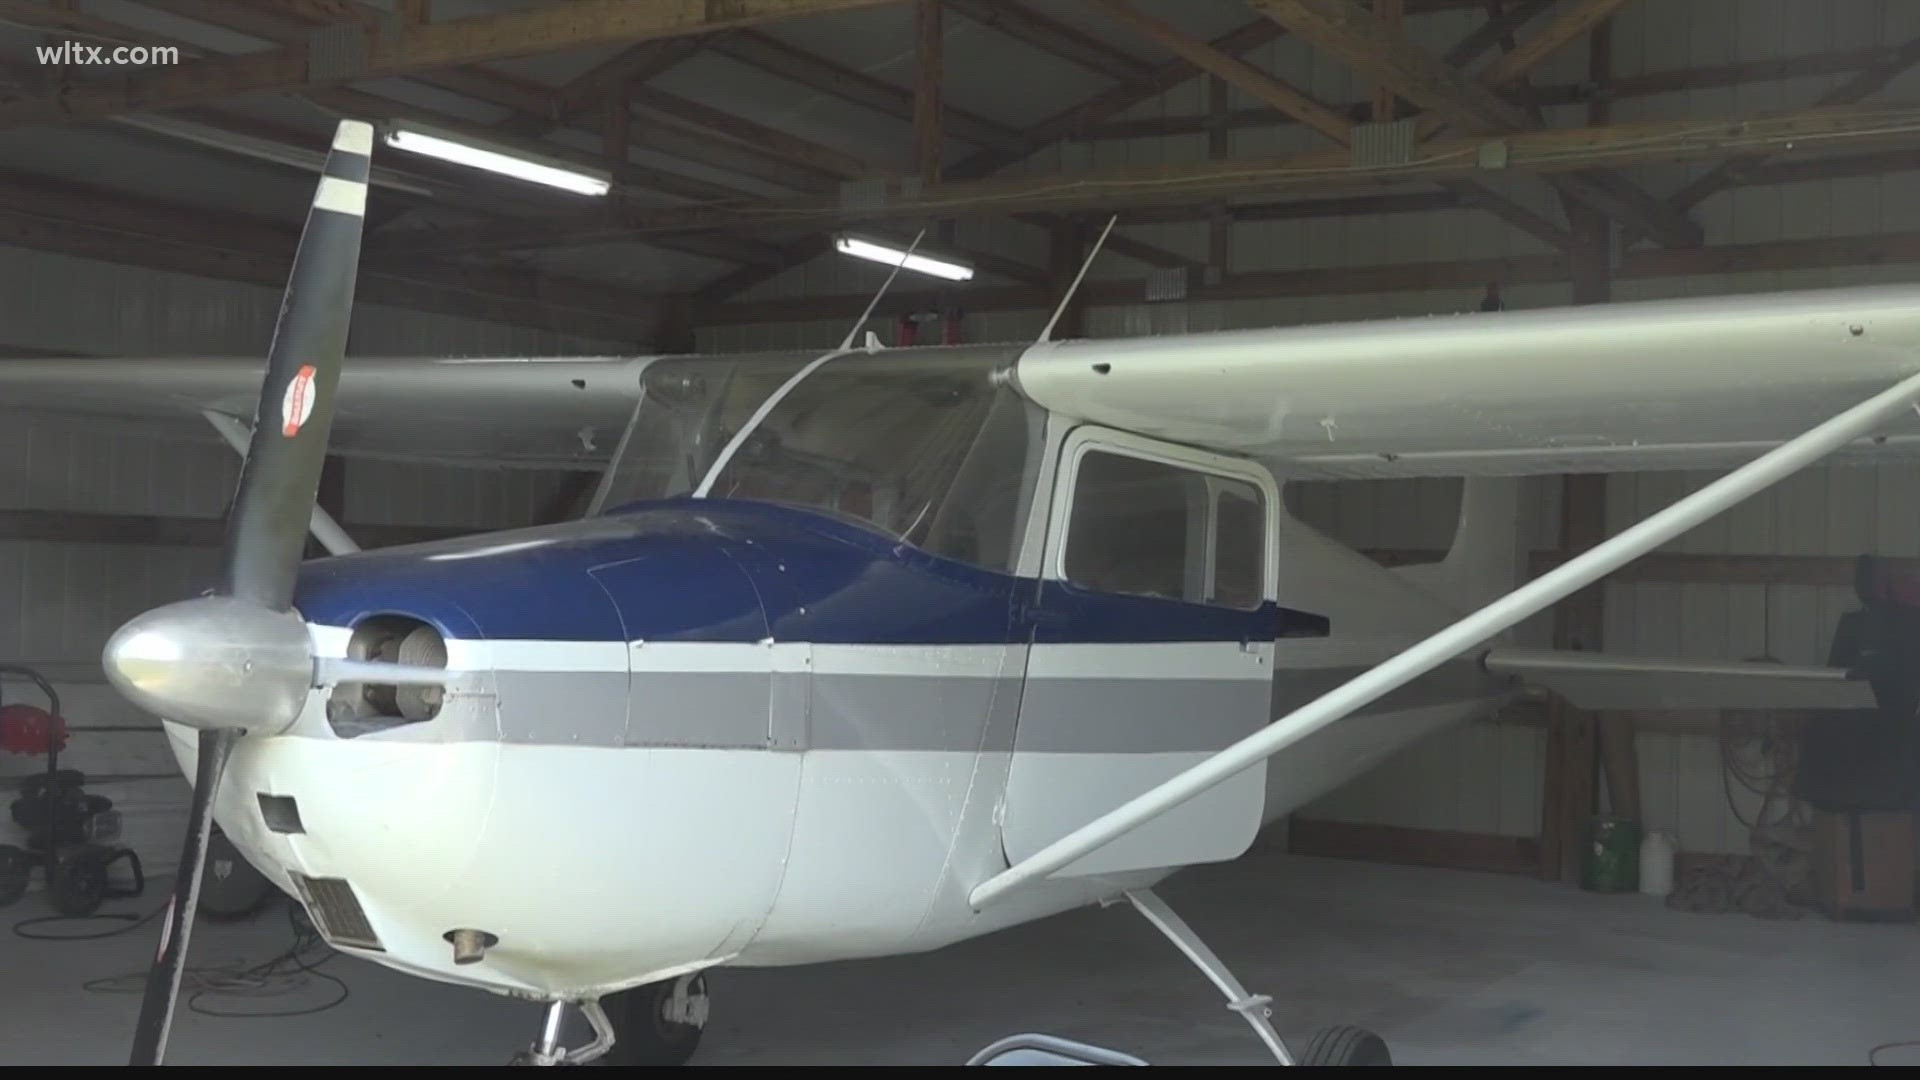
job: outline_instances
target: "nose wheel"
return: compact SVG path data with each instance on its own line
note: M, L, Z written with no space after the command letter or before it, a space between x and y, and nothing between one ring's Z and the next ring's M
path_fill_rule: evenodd
M616 1035L614 1046L603 1060L606 1065L633 1066L678 1066L687 1063L699 1045L709 1014L709 997L704 973L696 973L608 995L604 1003Z
M610 1066L678 1066L686 1063L697 1048L708 1018L709 1002L704 974L695 973L611 994L601 999L579 1002L578 1007L591 1025L594 1037L589 1044L574 1050L561 1049L560 1042L567 1002L557 1001L549 1004L545 1024L538 1044L508 1061L513 1066L595 1065Z

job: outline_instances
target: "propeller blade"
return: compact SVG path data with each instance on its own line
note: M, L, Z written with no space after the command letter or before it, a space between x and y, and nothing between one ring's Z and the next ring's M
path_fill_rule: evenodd
M275 611L289 610L327 447L335 393L349 329L362 234L373 134L370 123L348 120L339 125L301 237L272 342L250 442L229 519L223 583L223 594L249 600Z
M145 991L129 1064L136 1066L161 1064L184 970L188 943L204 873L206 851L212 824L213 797L232 751L244 732L231 727L200 731L196 775L179 870L167 912L160 945Z
M314 672L310 636L291 602L328 443L334 396L346 345L361 242L373 132L371 125L350 119L339 124L302 234L273 336L252 436L229 517L223 581L217 593L147 612L122 627L107 644L102 663L110 681L131 700L171 720L199 728L197 773L179 870L159 948L147 983L130 1061L134 1065L159 1065L174 1014L202 880L216 794L233 749L249 730L268 736L284 731L297 720Z

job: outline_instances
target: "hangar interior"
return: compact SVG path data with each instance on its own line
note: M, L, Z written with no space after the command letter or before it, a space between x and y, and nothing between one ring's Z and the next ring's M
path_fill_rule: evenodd
M1920 7L1892 0L754 0L702 5L550 0L0 0L0 355L262 358L326 142L337 119L416 123L610 177L598 200L377 146L349 356L612 356L833 347L890 274L833 249L843 229L927 245L975 271L962 283L900 273L864 325L883 345L1033 341L1113 218L1055 336L1109 338L1912 281L1920 258ZM1895 971L1916 957L1912 814L1876 817L1872 871L1904 884L1892 925L1859 926L1820 900L1815 862L1846 857L1791 786L1794 748L1819 717L1688 709L1594 714L1542 701L1430 736L1270 828L1240 862L1184 874L1176 887L1290 1035L1337 999L1426 1062L1861 1061L1870 1047L1916 1037ZM105 683L99 655L112 630L140 611L194 594L215 573L240 459L203 424L45 414L0 404L0 659L51 679L70 738L60 760L111 801L151 884L108 910L148 911L170 886L191 793L157 723ZM950 1061L1029 1023L1165 1061L1262 1061L1259 1045L1159 940L1106 911L1054 919L940 954L827 972L842 1006L808 1006L808 969L746 973L709 1061ZM1920 466L1896 463L1808 468L1525 624L1525 642L1700 659L1826 664L1863 555L1920 560ZM532 1025L528 1008L351 964L356 1004L301 1020L181 1020L182 1056L224 1061L498 1060ZM577 467L477 467L337 454L323 475L319 500L364 547L563 520L583 512L612 432L581 432ZM4 1009L5 1060L117 1061L133 998L87 994L65 970L110 975L143 964L151 943L138 934L86 943L7 942L37 1003ZM1454 530L1460 483L1424 479L1290 483L1287 504L1305 521L1391 565L1436 559ZM1719 475L1679 471L1530 477L1523 488L1531 568L1540 574ZM1592 819L1604 813L1672 843L1674 886L1665 900L1581 890ZM1014 991L1034 954L1086 971L1091 957L1129 1001L1090 1020L1066 1005L1080 990L1058 970ZM216 959L264 959L285 945L280 926L208 929ZM82 65L45 51L66 44L178 49L176 63ZM1691 1028L1655 1017L1653 985L1705 988ZM885 1033L866 1014L898 994L926 1012ZM0 775L24 784L44 758L0 756ZM31 681L3 679L4 702L39 701ZM41 1040L37 1023L84 1026L87 1038ZM46 914L37 884L9 915ZM1561 917L1581 955L1552 954Z

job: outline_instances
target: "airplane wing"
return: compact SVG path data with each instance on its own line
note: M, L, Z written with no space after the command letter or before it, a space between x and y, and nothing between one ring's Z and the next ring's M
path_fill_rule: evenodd
M1108 341L1069 341L1036 346L1022 357L1015 372L1021 388L1042 405L1072 417L1200 446L1261 457L1283 477L1317 479L1635 471L1734 467L1920 370L1920 286L1905 285L1456 315ZM1907 416L1835 458L1920 458L1920 418Z
M345 364L338 390L334 448L341 453L449 463L587 469L603 468L635 408L645 357L352 358ZM65 358L0 359L0 408L124 420L161 426L190 425L194 436L212 437L200 411L217 410L251 423L264 363L262 357Z
M1904 285L1487 313L1115 341L1051 343L1026 352L1015 371L1020 386L1041 404L1080 419L1263 459L1282 476L1301 480L1734 468L1920 371L1920 286ZM1484 660L1488 669L1554 690L1582 708L1871 708L1872 690L1840 669L1626 657L1545 650L1497 649ZM1920 418L1907 412L1835 454L1833 461L1920 459Z
M1494 674L1512 675L1555 692L1578 708L1591 711L1711 708L1765 710L1874 709L1874 694L1866 680L1851 678L1845 669L1743 661L1682 660L1546 649L1496 648L1483 657L1481 665Z

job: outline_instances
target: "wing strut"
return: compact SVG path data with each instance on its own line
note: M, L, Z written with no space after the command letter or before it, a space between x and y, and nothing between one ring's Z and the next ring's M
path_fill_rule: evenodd
M976 911L1018 887L1052 873L1483 642L1870 431L1920 399L1920 375L1913 375L1875 396L1831 418L1523 586L1507 594L1187 770L1132 799L977 886L968 897Z
M361 549L332 517L330 513L316 503L311 509L309 528L310 533L330 555L337 556L358 553ZM231 415L211 410L203 410L203 415L228 444L245 460L252 437L251 427Z

